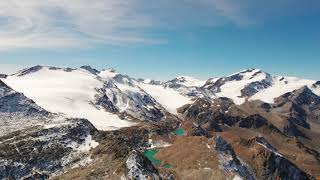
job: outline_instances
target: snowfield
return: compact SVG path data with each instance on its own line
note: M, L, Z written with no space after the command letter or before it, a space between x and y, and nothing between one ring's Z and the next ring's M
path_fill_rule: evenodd
M178 82L178 83L187 87L198 87L203 86L206 82L207 81L200 80L196 78L188 76L180 76L176 78L178 79L176 80L180 80L180 82Z
M5 83L17 91L25 94L29 98L34 100L38 105L51 112L56 113L62 113L68 117L81 118L87 118L98 130L111 130L130 126L134 124L128 121L122 120L116 115L96 108L92 105L92 102L96 93L96 88L100 88L103 86L103 82L99 81L94 75L87 71L82 69L79 69L69 72L62 69L57 69L53 70L48 67L43 67L40 70L20 76L17 74L10 76L6 79L2 79Z
M172 89L168 88L164 88L163 86L159 85L153 85L141 83L140 86L141 88L149 94L158 102L165 108L167 109L167 111L173 114L177 114L177 108L179 108L186 104L192 103L191 99L182 95L178 92Z
M308 86L315 94L320 95L319 90L320 89L314 89L314 90L310 87L317 81L297 78L295 77L284 77L280 76L282 77L274 77L272 86L259 92L249 99L252 100L260 100L268 103L272 103L274 102L274 98L278 97L284 94L295 90L300 88L304 86Z

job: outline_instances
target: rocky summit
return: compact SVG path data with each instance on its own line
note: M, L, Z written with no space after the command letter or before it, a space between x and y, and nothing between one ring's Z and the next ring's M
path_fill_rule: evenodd
M34 66L10 75L0 75L0 179L108 179L112 180L123 179L134 180L155 179L185 180L202 179L210 180L239 179L257 180L272 179L296 180L320 178L320 107L320 81L282 76L274 76L259 69L248 69L223 77L214 77L207 80L201 80L187 76L180 76L164 82L155 80L134 78L120 73L113 69L98 70L89 66L82 66L78 68L62 68L43 66Z

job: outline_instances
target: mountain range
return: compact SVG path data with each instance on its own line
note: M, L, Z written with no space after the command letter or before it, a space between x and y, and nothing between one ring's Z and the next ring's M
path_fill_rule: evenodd
M97 70L89 66L84 66L75 69L43 66L34 66L9 75L4 74L0 75L0 179L159 179L320 179L320 114L320 81L284 76L274 76L259 69L247 69L228 76L201 80L187 76L181 76L165 82L135 78L119 73L113 69Z

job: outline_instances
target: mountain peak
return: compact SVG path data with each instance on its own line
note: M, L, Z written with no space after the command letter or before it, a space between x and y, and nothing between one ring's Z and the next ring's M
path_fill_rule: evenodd
M8 75L6 74L0 74L0 78L7 78Z
M318 81L316 82L311 86L314 88L320 87L320 81Z
M117 73L115 69L111 68L109 69L102 69L104 70L100 71L99 76L106 79L110 79L115 77L120 73Z
M178 77L167 82L165 83L170 83L178 85L182 85L188 87L199 87L205 84L206 81L200 80L196 78L189 76L178 76Z
M15 75L19 76L22 76L36 72L42 69L44 67L40 65L37 65L29 68L24 69L20 71Z
M93 68L89 65L83 65L85 66L81 66L80 68L86 70L95 75L97 75L99 72L97 69Z
M301 105L303 104L307 104L309 105L315 103L319 103L320 101L320 97L313 93L313 91L306 86L304 86L299 89L293 91L285 94L278 98L277 97L278 102L280 99L285 100L283 99L289 100L296 103L297 104Z
M9 92L13 91L9 86L2 81L0 79L0 97L1 97L8 93Z

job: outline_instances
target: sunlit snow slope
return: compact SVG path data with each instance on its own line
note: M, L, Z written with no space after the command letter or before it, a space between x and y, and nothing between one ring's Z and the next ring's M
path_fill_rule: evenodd
M141 88L149 94L155 99L171 113L173 114L177 114L177 108L178 108L186 104L191 103L191 99L182 95L178 92L173 89L169 88L166 88L160 85L154 85L141 83L140 86Z
M16 91L23 92L28 97L34 100L38 105L51 112L58 113L62 113L69 117L82 118L86 118L97 128L101 130L110 130L133 125L133 123L120 119L117 115L106 112L106 111L95 108L92 104L93 99L96 92L95 89L103 86L103 82L99 81L95 76L86 70L80 69L69 71L65 69L55 69L47 67L40 67L42 68L34 72L21 72L2 80Z

